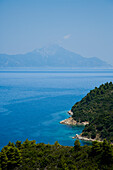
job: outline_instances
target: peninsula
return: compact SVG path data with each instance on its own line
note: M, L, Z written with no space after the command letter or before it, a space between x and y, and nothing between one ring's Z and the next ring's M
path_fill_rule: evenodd
M95 87L95 89L91 90L82 100L76 103L75 104L72 108L71 111L68 112L71 117L70 117L67 119L63 120L60 122L61 124L74 125L83 125L85 126L83 131L80 135L76 134L75 133L75 137L72 138L76 138L82 140L93 141L95 140L102 141L105 139L109 141L113 142L113 86L112 82L108 83L107 81L107 83L100 85L100 87L99 88Z

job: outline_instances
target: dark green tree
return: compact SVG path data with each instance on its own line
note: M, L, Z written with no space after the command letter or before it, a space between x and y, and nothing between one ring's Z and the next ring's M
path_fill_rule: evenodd
M74 142L74 148L77 152L80 148L80 142L81 141L77 140Z

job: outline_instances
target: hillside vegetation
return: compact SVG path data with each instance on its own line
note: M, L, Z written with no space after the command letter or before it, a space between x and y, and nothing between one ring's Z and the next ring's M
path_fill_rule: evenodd
M109 144L105 139L104 142L93 142L93 146L80 146L80 144L78 140L75 141L74 146L75 147L64 146L60 145L57 141L54 145L46 144L42 143L36 144L35 141L30 141L26 140L23 144L19 141L16 142L16 144L9 142L9 144L3 148L1 152L0 153L0 169L5 170L56 170L54 169L63 170L98 170L112 170L113 164L113 145Z
M81 122L88 121L89 123L90 124L86 125L84 130L83 131L82 136L84 136L90 138L94 138L103 140L105 138L110 141L113 142L113 86L112 82L108 83L108 81L106 84L102 84L99 88L95 87L95 89L90 91L81 101L76 103L72 108L73 116L73 118L79 122Z

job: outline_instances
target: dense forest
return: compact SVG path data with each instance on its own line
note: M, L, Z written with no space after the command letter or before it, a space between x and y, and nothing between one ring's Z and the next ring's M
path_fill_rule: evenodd
M57 142L53 145L41 143L37 144L36 143L35 141L29 141L28 138L25 142L21 143L21 141L17 141L16 144L9 142L9 144L3 148L1 152L0 153L0 169L5 170L52 170L56 169L61 170L100 170L112 170L113 166L113 145L112 145L105 140L102 142L94 142L93 141L92 146L83 145L85 146L80 146L80 143L77 139L74 144L74 147L70 146L63 146L61 145Z
M83 131L82 136L83 136L94 139L98 139L102 140L105 138L109 141L113 142L113 86L112 82L108 83L108 81L106 84L102 84L99 88L95 87L95 89L90 91L81 101L76 103L72 108L73 116L73 118L79 122L81 122L88 121L89 123L90 124L86 125L84 130Z

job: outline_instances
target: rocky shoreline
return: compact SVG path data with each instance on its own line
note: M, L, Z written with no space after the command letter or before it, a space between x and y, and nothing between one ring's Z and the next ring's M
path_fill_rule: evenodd
M100 140L89 138L81 136L81 133L80 135L76 134L77 135L71 138L75 139L76 138L77 139L87 141L91 142L94 141L102 142L102 140Z
M71 117L70 117L64 120L60 121L60 124L71 125L75 125L82 126L80 125L84 126L90 123L86 121L84 122L80 122L82 123L78 122ZM73 139L77 139L90 142L96 141L101 142L103 141L98 139L94 138L96 139L89 138L82 136L82 132L79 136L77 133L74 137L71 138ZM68 111L69 115L73 115L73 112L72 111Z
M73 114L74 113L70 110L69 109L68 114L72 116Z
M76 125L77 122L71 117L68 118L64 120L60 121L60 124L71 125Z
M88 121L82 122L78 122L72 118L73 113L70 109L68 112L68 113L71 117L68 118L59 122L61 124L69 125L73 125L74 126L75 125L80 126L84 126L90 123ZM79 136L77 133L74 137L71 138L76 139L74 138L81 140L88 141L91 142L97 140L96 139L89 138L85 137L82 136L82 132ZM98 140L96 141L103 142L100 140Z
M84 126L90 123L86 121L84 122L78 122L71 117L70 117L64 120L60 121L60 124L71 125L76 125L81 126L82 125ZM69 112L68 110L68 114L72 116L73 114L74 113L70 110Z

